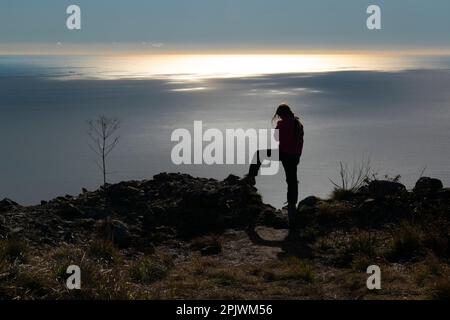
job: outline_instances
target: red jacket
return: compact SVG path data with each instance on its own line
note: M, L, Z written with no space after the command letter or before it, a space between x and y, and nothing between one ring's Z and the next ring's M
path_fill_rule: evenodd
M280 152L293 155L302 155L304 140L304 130L303 125L299 122L298 118L290 118L286 118L282 120L278 121L276 129L280 130L278 131L279 148ZM296 121L298 121L300 126L297 135L295 131L296 125Z

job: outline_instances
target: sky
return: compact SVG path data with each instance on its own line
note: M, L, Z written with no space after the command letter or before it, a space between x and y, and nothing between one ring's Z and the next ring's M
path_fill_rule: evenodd
M373 0L347 0L343 1L329 0L184 0L41 0L37 1L21 0L1 0L0 5L0 53L10 53L49 52L65 46L70 52L84 47L94 50L109 50L112 44L131 50L145 50L149 52L192 51L288 51L311 50L327 51L346 50L398 50L402 49L439 50L449 48L450 20L450 0L397 0L393 1ZM66 27L66 7L72 4L80 5L82 12L82 31L69 31ZM370 31L366 28L367 7L372 4L380 5L382 12L382 30Z

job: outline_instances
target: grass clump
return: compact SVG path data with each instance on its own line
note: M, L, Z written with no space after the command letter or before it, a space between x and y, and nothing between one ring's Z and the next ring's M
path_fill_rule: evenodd
M433 290L431 296L432 299L437 300L450 300L450 279L442 277L443 278L440 278Z
M347 250L349 253L358 254L370 257L375 257L376 255L376 244L375 237L373 236L369 233L362 233L352 238L349 242Z
M312 266L306 262L300 260L299 258L291 256L275 263L270 266L269 269L264 272L264 277L266 281L291 280L300 280L309 283L315 282L315 275L314 270Z
M166 277L169 271L169 266L161 260L154 257L144 257L133 264L130 269L130 277L135 281L145 284L150 284L157 281L161 280Z
M372 168L370 158L366 158L368 159L363 159L360 163L354 164L351 168L347 163L339 162L339 180L335 181L331 179L330 180L334 187L334 190L332 194L332 199L340 201L341 200L352 200L356 194L363 185L367 184L371 177L375 175Z
M403 223L399 229L394 233L393 238L390 249L388 253L388 257L391 261L395 261L410 260L417 257L422 255L424 249L422 241L422 234L418 228L411 224Z
M120 253L114 245L112 241L98 240L94 240L90 245L88 251L89 255L93 258L108 263L114 263L120 261Z
M18 293L25 298L30 297L41 299L50 298L50 296L53 292L52 288L55 287L55 283L49 278L47 274L42 274L35 271L21 270L17 275L16 279L14 280L14 284Z
M25 263L27 260L28 250L28 246L23 242L19 240L15 239L0 240L0 261L16 262Z
M336 201L330 202L324 202L319 205L319 210L317 215L318 223L321 225L330 225L334 226L334 225L342 223L345 219L353 213L354 209L349 203Z

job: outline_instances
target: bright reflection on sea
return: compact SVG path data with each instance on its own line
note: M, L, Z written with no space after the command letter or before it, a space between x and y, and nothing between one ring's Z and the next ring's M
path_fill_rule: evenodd
M384 55L352 54L308 54L304 55L284 54L271 55L263 54L238 54L216 55L199 54L181 55L169 54L167 55L141 55L98 57L73 58L72 64L69 59L65 61L65 66L70 66L74 71L67 73L63 78L85 78L108 79L112 80L125 78L130 79L168 78L174 81L192 81L210 78L242 77L268 74L333 72L350 70L357 71L363 70L386 71L393 71L427 66L418 65L418 59L411 57L405 57Z

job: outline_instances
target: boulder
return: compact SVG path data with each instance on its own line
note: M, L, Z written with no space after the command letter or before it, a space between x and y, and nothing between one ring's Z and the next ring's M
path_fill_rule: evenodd
M407 191L406 187L402 183L386 180L374 180L369 183L367 190L369 194L373 197L378 198L383 198L398 195Z
M276 229L284 229L288 228L288 223L287 216L282 214L282 210L275 210L274 208L270 207L268 209L263 211L260 217L260 224L269 227Z
M0 211L6 210L11 208L12 207L17 206L18 204L10 199L6 198L0 201Z
M421 177L417 182L413 190L414 193L419 194L430 194L435 193L439 191L443 188L443 184L441 180L428 177Z
M312 207L316 205L317 205L320 200L320 199L314 196L310 196L301 201L300 202L298 206L305 206Z

